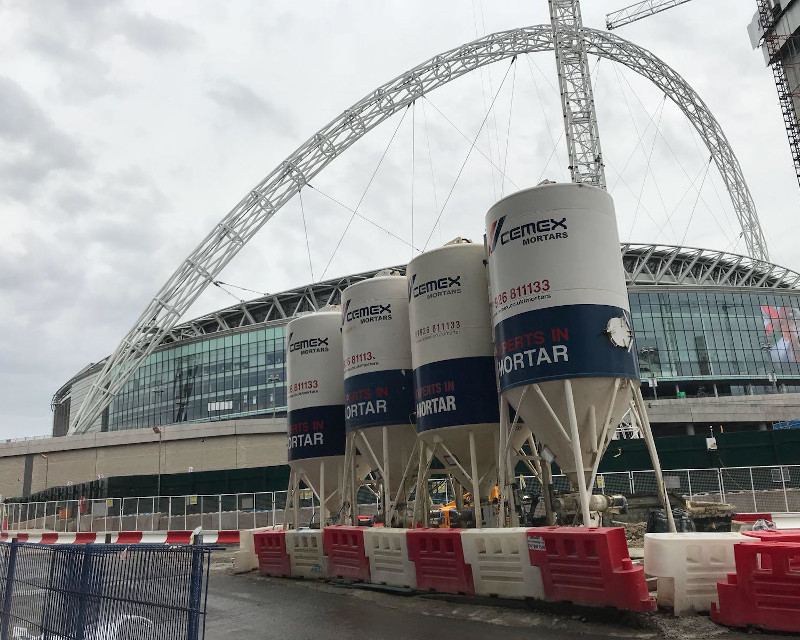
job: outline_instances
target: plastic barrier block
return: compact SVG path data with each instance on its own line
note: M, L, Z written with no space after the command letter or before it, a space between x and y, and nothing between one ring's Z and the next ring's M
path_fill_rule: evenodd
M259 562L255 551L253 535L260 531L282 531L282 527L276 530L272 526L265 528L260 528L240 531L239 549L234 554L234 564L233 568L235 573L242 573L251 571L259 568Z
M238 544L240 540L240 532L237 530L221 530L217 532L216 544Z
M142 542L142 538L143 532L139 531L128 532L120 531L117 536L116 543L121 544L138 544Z
M326 578L328 569L328 559L324 552L322 537L324 532L318 530L295 530L286 532L286 550L290 557L292 577L313 578Z
M364 529L364 538L365 552L369 560L371 583L417 589L416 571L415 564L409 559L406 532L404 528L375 527Z
M346 578L366 582L370 582L370 571L369 558L365 555L364 536L364 528L349 526L330 526L323 529L323 544L324 550L328 557L328 577Z
M191 544L192 531L186 531L174 530L172 531L167 531L165 542L169 544Z
M43 533L39 542L42 544L54 544L58 542L59 534L57 533Z
M751 541L755 538L765 542L800 542L800 530L762 530L756 531L752 530L743 532L741 533Z
M717 583L735 570L734 545L751 539L739 533L654 533L645 535L644 550L644 572L658 578L658 606L672 607L676 616L709 611L712 603L717 601Z
M474 586L477 595L513 598L529 598L545 599L541 568L531 565L527 539L527 527L506 528L471 529L463 531L461 537L465 562L471 566Z
M79 532L81 533L76 533L74 543L77 544L85 544L96 543L98 534L95 532Z
M253 533L253 543L258 562L259 574L264 575L290 577L291 571L290 558L286 550L286 531L261 531Z
M406 532L409 558L414 562L418 589L447 593L459 593L467 595L475 595L472 570L465 560L461 538L462 529L418 528Z
M736 573L728 576L727 581L718 583L719 604L711 607L711 618L716 622L727 626L742 627L750 625L757 625L772 631L800 632L800 569L795 568L800 562L800 543L780 542L749 542L735 545Z
M772 513L740 513L731 517L733 521L753 523L757 521L762 519L772 521Z
M574 603L596 606L613 606L623 610L652 611L657 607L655 599L649 596L643 568L633 565L629 557L624 528L548 527L538 527L527 530L528 545L531 564L541 568L545 597L551 601L569 601Z

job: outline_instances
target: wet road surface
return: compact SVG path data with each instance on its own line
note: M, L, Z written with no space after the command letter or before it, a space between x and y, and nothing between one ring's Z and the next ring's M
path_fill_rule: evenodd
M548 629L514 628L479 621L444 617L438 609L453 610L453 604L434 601L427 602L424 598L382 594L331 587L322 589L317 586L293 581L245 576L231 576L217 573L210 576L206 640L239 639L323 640L344 639L394 640L416 638L435 640L510 640L535 638L539 640L568 640L576 635L566 628L563 632ZM581 635L587 639L619 636ZM430 613L427 605L434 605L435 613ZM396 601L386 606L385 599Z
M324 582L266 578L255 573L232 575L232 552L215 552L212 558L208 595L208 613L206 623L206 640L397 640L402 639L449 640L596 640L614 638L702 640L746 640L755 636L716 625L706 616L675 617L663 612L656 614L625 614L612 609L576 608L571 606L539 604L532 607L526 602L468 598L444 599L343 587ZM782 640L788 637L757 633L759 640Z

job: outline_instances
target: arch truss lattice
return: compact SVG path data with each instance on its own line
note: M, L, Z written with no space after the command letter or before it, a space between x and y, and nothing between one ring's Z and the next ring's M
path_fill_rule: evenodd
M76 415L76 433L86 432L142 362L161 342L203 291L271 217L329 164L367 133L420 97L478 68L522 54L551 51L553 46L551 25L540 25L495 33L435 56L374 90L317 132L255 186L214 228L165 283L109 358ZM609 33L585 28L580 32L588 53L622 64L653 82L681 109L703 139L728 189L750 255L757 261L768 261L768 252L753 201L738 161L719 124L703 101L678 73L649 51Z

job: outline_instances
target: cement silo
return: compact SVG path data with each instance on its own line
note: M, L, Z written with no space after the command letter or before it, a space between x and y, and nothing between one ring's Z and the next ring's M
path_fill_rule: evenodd
M324 525L326 512L337 512L341 503L340 488L342 483L345 448L345 397L341 363L342 359L341 314L338 308L330 307L323 310L296 318L287 324L287 410L288 458L291 471L290 489L296 493L300 480L304 481L320 499L320 520Z
M348 438L348 457L360 451L364 465L369 467L384 491L384 513L395 498L399 484L416 443L416 432L413 421L413 389L406 278L393 272L382 272L374 277L349 286L343 291L341 324L344 354L345 419ZM347 468L350 504L355 504L355 492L364 477ZM350 513L355 521L355 510Z
M486 502L497 475L489 472L497 465L499 411L486 271L483 246L459 239L444 246L419 255L410 262L407 269L410 328L418 436L462 485L470 490L478 502ZM476 508L476 522L480 527L480 510Z
M579 493L584 524L589 522L589 497L599 461L623 415L629 411L640 381L637 361L633 348L633 335L613 201L606 191L580 184L548 184L516 193L496 203L486 215L489 276L500 392L534 433L546 458L554 459Z

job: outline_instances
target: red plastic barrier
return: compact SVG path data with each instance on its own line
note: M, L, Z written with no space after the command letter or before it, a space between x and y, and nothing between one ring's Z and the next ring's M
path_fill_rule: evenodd
M528 528L527 535L531 564L540 567L546 599L553 601L568 601L578 604L598 606L613 606L623 610L654 611L657 607L655 599L650 598L642 566L634 566L630 560L624 528L549 527Z
M191 544L192 531L187 531L175 530L173 531L166 531L166 543L171 544Z
M216 543L219 544L239 544L240 540L240 532L237 530L221 530L218 531Z
M418 589L423 590L430 590L443 593L461 593L467 595L475 595L472 571L471 566L467 564L464 558L461 536L462 529L417 528L406 532L409 559L415 564Z
M41 537L40 544L55 544L58 540L59 534L57 533L43 533Z
M76 534L74 544L82 544L95 543L97 538L97 533L93 532L80 532Z
M755 538L765 542L800 542L800 530L761 530L757 531L746 531L742 532L743 535Z
M10 538L10 534L6 533L0 533L0 542L5 542L9 540Z
M715 622L728 626L743 627L750 625L758 625L772 631L800 632L800 546L800 542L751 542L734 545L736 573L728 575L727 582L718 582L719 606L712 602L711 617Z
M118 532L116 543L121 544L137 544L141 543L142 539L143 532L139 531L134 531L124 532Z
M286 550L286 532L282 530L257 532L253 533L254 547L258 559L259 573L263 575L291 577L290 558Z
M366 582L370 582L370 568L369 559L366 555L364 543L364 529L360 526L328 526L323 530L323 548L328 557L328 577L335 577L346 578Z
M29 534L25 533L20 533L15 536L18 542L27 542L29 538Z
M741 513L733 516L731 520L742 522L755 522L761 519L772 521L772 513Z

